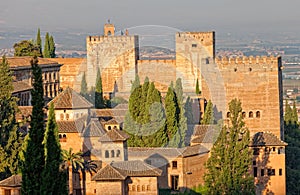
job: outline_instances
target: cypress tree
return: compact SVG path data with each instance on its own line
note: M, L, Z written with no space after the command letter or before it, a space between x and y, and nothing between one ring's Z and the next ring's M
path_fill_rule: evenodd
M36 40L36 44L38 48L40 54L42 54L42 42L40 32L40 28L38 28L37 36Z
M172 141L173 136L177 133L178 129L179 113L179 108L178 106L175 92L174 92L172 87L170 86L168 89L165 99L165 105L166 121L167 135L169 140ZM173 146L176 144L172 144ZM179 144L178 142L177 144Z
M62 186L66 186L66 178L62 179L58 179L63 176L63 172L61 171L60 170L60 166L63 161L62 159L61 152L61 147L59 142L58 133L58 129L55 118L54 107L53 103L50 104L48 120L43 142L44 146L45 158L45 166L42 173L42 179L41 177L42 183L41 190L42 194L48 195L51 194L53 195L58 194L64 194L60 191ZM65 189L64 193L66 193L66 187ZM60 182L64 181L64 183Z
M56 57L55 50L56 49L54 39L52 35L51 35L49 39L49 50L50 58L55 58Z
M132 83L131 90L131 94L134 90L134 89L140 86L140 80L138 74L136 74L135 77L135 79Z
M6 177L12 174L17 174L19 165L19 160L18 155L21 142L19 135L17 132L17 124L15 120L15 115L18 110L17 103L17 98L12 96L13 89L12 78L12 73L9 69L9 65L7 60L5 56L3 56L2 61L0 65L0 105L1 109L0 116L0 170L4 174L0 174L0 179L3 179L2 176Z
M201 93L199 86L199 82L197 77L196 84L196 90L195 88L196 95L200 95Z
M224 126L218 138L211 151L211 155L207 162L206 169L207 167L207 171L204 177L206 187L208 188L208 194L255 194L255 189L253 179L249 172L249 167L251 167L252 158L251 153L248 146L250 142L250 134L243 121L242 112L241 102L237 99L233 99L229 104L229 109L231 114L230 119L231 123L229 127Z
M36 195L41 194L41 190L42 180L41 180L45 162L43 141L44 137L44 115L43 108L44 104L43 93L43 86L42 73L41 69L38 65L38 60L36 55L31 61L33 80L33 88L31 92L32 96L32 100L31 103L33 107L32 110L32 116L30 124L30 128L27 149L24 155L24 163L22 167L22 186L21 190L23 195Z
M45 37L45 41L43 55L45 58L51 58L50 51L50 40L49 33L47 32Z
M80 94L86 98L88 98L88 89L87 85L85 72L84 72L82 77L81 84Z
M142 93L139 108L140 106L140 110L139 121L143 124L147 124L145 123L149 122L149 113L147 113L146 108L146 103L148 94L149 84L149 79L150 78L146 77L142 86Z
M294 123L293 118L294 118L293 116L293 112L289 104L288 103L287 99L285 102L285 107L284 120L287 125L290 124Z
M184 106L185 108L185 115L187 119L187 123L190 124L194 124L193 114L192 105L191 101L189 96L188 96Z
M102 85L102 80L100 70L98 66L97 72L96 83L95 87L96 85L95 92L95 107L98 108L104 108L103 92Z
M211 101L212 100L209 100L206 106L203 118L201 121L201 124L206 125L213 124L214 122L214 118L213 105Z
M298 123L298 115L296 106L296 102L294 100L293 104L292 113L292 120L295 125Z

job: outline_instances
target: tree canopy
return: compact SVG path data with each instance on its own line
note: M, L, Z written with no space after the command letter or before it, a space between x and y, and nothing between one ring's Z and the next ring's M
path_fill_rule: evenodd
M42 55L42 54L39 47L33 43L33 41L28 40L24 40L17 43L15 43L13 47L14 47L15 53L14 51L14 56L36 56L41 57Z

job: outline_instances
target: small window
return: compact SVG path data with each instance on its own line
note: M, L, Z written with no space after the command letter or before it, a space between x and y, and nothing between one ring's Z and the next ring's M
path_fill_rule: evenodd
M140 185L137 185L137 191L140 192Z
M192 44L192 47L195 48L197 47L197 44Z
M259 150L261 149L257 148L254 148L253 151L253 155L259 155Z
M242 112L242 118L245 118L246 116L246 112Z
M114 126L114 129L117 129L117 126Z
M177 161L172 161L172 167L173 169L177 169Z
M60 120L64 120L64 114L62 112L60 115Z
M142 191L145 191L145 185L142 185Z
M254 167L253 170L254 177L257 177L257 167Z
M237 72L237 68L234 68L234 72Z
M114 150L111 150L111 156L112 158L116 156L115 155Z
M136 186L134 185L132 185L132 191L136 191Z
M96 190L95 188L94 191L95 195L97 191Z
M251 110L249 113L249 118L253 118L253 112Z
M279 169L279 176L282 176L282 169Z
M268 153L270 152L270 148L269 147L265 147L265 152Z
M147 191L150 191L150 185L147 185Z
M275 176L275 169L268 169L268 176Z
M111 130L111 126L108 126L108 130Z
M257 111L256 114L256 118L260 118L260 111Z
M66 114L66 120L70 119L69 118L69 114L67 112Z
M230 118L230 112L227 112L227 113L226 117L229 118Z
M251 66L249 69L250 73L252 70Z
M62 137L61 133L60 135L59 133L59 139L63 138Z
M261 176L264 176L264 171L265 173L264 169L261 169Z
M105 154L105 158L109 158L109 153L106 149Z
M66 139L66 134L63 134L63 138Z
M274 153L276 151L276 147L273 147L272 150Z
M117 150L116 157L120 157L120 150Z
M256 161L253 161L253 165L256 165Z

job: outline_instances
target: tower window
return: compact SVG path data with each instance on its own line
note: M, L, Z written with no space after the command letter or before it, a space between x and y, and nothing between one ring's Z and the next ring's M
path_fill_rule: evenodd
M64 114L62 112L60 115L60 120L64 120Z
M245 118L246 116L246 112L242 112L242 118Z
M229 118L230 118L230 112L227 112L227 113L226 117Z
M268 169L268 176L275 176L275 169Z
M105 154L105 158L109 158L109 153L106 149Z
M172 161L172 167L173 169L177 169L177 161Z
M115 157L115 155L114 150L111 150L111 157Z
M282 169L279 169L279 174L281 177L282 173Z
M254 167L253 170L254 177L257 177L257 167Z
M108 126L108 130L111 130L111 126Z
M261 176L264 176L264 169L261 169Z
M260 118L260 111L257 111L256 114L256 118Z
M251 110L249 113L249 118L253 118L253 112Z
M117 150L116 157L120 157L120 150Z
M197 44L192 44L192 47L195 48L197 47Z

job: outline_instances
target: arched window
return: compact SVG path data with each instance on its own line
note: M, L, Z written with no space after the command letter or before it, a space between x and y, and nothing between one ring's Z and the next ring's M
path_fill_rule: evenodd
M63 134L63 138L67 139L66 138L66 134Z
M147 185L147 191L150 191L150 185Z
M114 126L114 129L117 129L117 126Z
M117 150L116 157L120 157L120 150Z
M64 114L62 112L60 115L60 120L64 120Z
M67 112L66 114L66 120L70 119L69 118L69 114Z
M114 150L111 150L111 157L115 157L115 155Z
M111 126L108 126L108 130L111 130Z
M59 139L63 138L62 137L61 133L60 135L59 133Z
M136 191L136 189L135 185L132 185L132 191Z
M145 185L142 185L142 191L145 191Z
M62 142L66 142L67 139L66 134L63 134L62 139L61 138Z
M109 151L106 150L105 153L105 158L109 158Z
M137 185L137 191L140 192L140 185Z
M246 112L242 112L242 118L245 118L246 116Z
M230 118L230 112L227 112L227 116L226 114L227 118Z
M111 35L111 31L108 31L107 35L108 34L109 37Z
M257 111L256 114L256 118L260 118L260 111Z
M249 113L249 118L253 118L253 112L251 110Z

